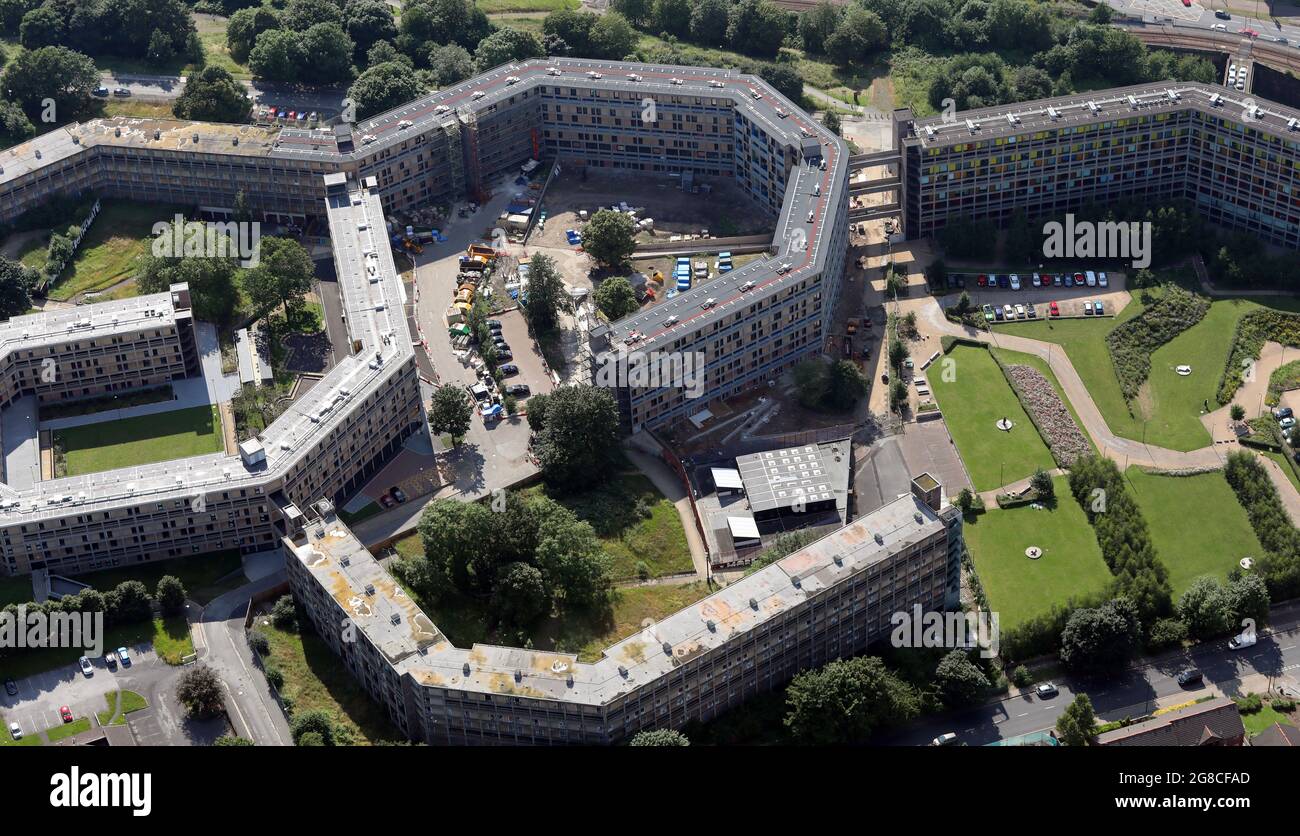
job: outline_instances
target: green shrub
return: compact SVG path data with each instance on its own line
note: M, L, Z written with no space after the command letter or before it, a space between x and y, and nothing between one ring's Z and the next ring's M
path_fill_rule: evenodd
M1023 688L1029 686L1033 681L1033 676L1025 665L1019 665L1012 671L1011 681L1018 687Z
M1262 710L1263 704L1261 696L1256 693L1250 693L1243 697L1233 698L1241 714L1251 714L1256 713Z
M253 629L248 636L248 641L251 648L260 656L266 656L270 650L269 641L265 635L259 631Z

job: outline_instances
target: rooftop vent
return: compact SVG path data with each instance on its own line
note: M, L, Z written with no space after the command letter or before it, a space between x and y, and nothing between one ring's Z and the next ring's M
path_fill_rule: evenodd
M471 666L466 662L463 666L463 675L468 677L471 672Z
M520 669L516 669L514 673L514 678L516 682L522 682L522 672Z
M160 138L160 131L159 129L155 129L153 133L153 137L155 141L159 140Z
M390 622L394 625L399 625L401 621L401 616L397 613L393 613L390 617Z
M572 673L566 674L566 686L570 688L574 687L574 679Z
M709 619L710 620L706 620L706 625L707 629L711 632L716 632L716 625L713 620Z
M116 127L114 133L116 138L121 136L121 131L120 127Z
M371 584L366 584L364 590L366 595L371 596L375 595L375 587Z
M801 588L801 579L796 575L791 577L791 582L793 586L797 589Z
M346 567L350 565L350 556L344 556L340 558L340 562L342 566Z
M913 513L914 521L919 524L923 522L923 516L919 511Z
M665 654L671 656L672 654L672 646L669 642L665 641L662 644L662 648Z
M197 132L192 134L192 140L194 144L198 144L199 140L199 135Z
M758 610L758 603L756 598L751 597L749 600L749 604L750 608L756 611Z
M1300 121L1294 118L1288 119L1287 126L1288 130L1295 131L1299 125L1300 127Z
M879 532L873 533L873 538L877 544L883 544L884 540L883 534Z
M843 566L843 556L839 554L833 555L833 561L836 566Z
M1053 107L1047 107L1047 113L1050 119L1054 121L1060 118L1060 113Z
M969 132L973 134L977 132L978 128L978 124L972 120L966 118L965 123L967 128Z
M934 139L936 133L933 127L929 126L924 127L927 139Z
M1096 103L1092 101L1088 101L1087 105L1090 111L1093 115L1097 115L1099 111L1099 107Z
M1007 121L1010 125L1015 125L1020 123L1020 119L1017 113L1008 113L1006 117Z
M1138 109L1139 105L1137 98L1130 93L1127 97L1127 101L1130 108L1135 110Z
M628 669L624 666L618 666L618 671L619 675L623 678L628 678Z

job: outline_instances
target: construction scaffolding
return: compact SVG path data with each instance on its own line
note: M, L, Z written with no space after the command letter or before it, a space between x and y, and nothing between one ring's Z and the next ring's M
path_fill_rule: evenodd
M450 192L452 201L460 199L466 192L466 184L464 154L459 117L454 117L446 122L442 127L447 142L446 153L450 177Z

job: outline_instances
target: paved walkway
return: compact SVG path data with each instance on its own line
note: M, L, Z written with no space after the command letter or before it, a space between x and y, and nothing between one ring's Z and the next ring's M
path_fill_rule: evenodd
M1022 492L1028 488L1032 477L1027 477L992 490L986 491L979 494L984 503L986 508L993 508L997 507L996 499L999 495ZM1067 472L1059 467L1046 472L1054 478L1063 475Z
M1300 528L1300 494L1283 471L1282 466L1272 459L1265 456L1259 456L1258 460L1263 464L1280 496L1288 515L1296 526Z

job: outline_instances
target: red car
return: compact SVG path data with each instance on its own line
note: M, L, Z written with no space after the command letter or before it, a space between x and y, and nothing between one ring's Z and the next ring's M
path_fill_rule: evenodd
M69 723L73 721L73 715L68 706L64 705L59 709L62 720L65 723Z
M1083 273L1075 273L1074 276L1074 281L1076 286L1083 286L1085 283L1085 278Z
M1258 32L1248 28L1244 28L1240 30L1240 34L1250 38L1258 38Z
M1060 314L1059 310L1058 303L1054 301L1051 301L1049 307L1049 316L1054 317L1058 317Z
M1186 7L1190 7L1191 5L1191 0L1182 0L1182 4Z

